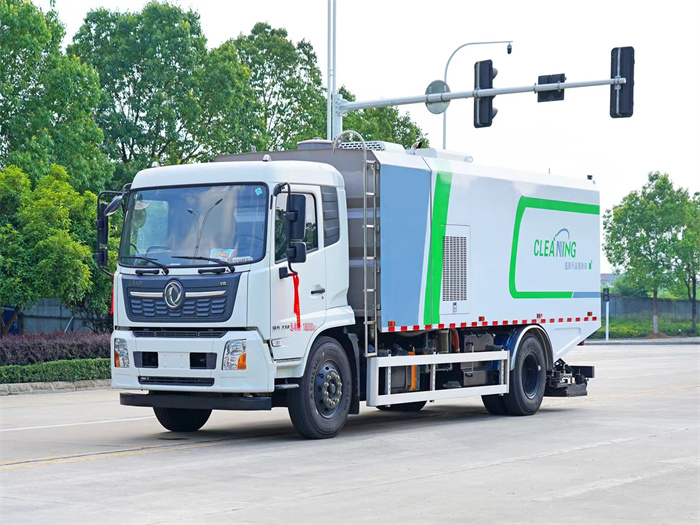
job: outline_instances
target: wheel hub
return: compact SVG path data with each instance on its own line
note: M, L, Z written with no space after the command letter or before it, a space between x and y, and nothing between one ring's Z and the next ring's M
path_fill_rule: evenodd
M540 375L541 367L533 355L528 355L525 359L522 369L522 382L525 395L532 400L536 396L540 386L541 380Z
M317 409L321 415L327 418L331 417L338 411L342 397L342 379L337 364L331 361L326 361L320 366L316 377L314 395Z

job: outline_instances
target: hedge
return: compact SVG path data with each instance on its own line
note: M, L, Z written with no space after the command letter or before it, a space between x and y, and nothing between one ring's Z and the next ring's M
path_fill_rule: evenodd
M109 358L110 354L110 333L76 332L67 333L57 332L48 334L37 334L17 336L7 336L0 339L0 366L11 365L25 365L35 363L50 362L63 360L82 359Z
M65 360L24 365L12 365L0 366L0 384L15 383L40 382L69 381L109 379L111 374L110 365L110 360L105 358L95 359Z
M618 338L638 338L649 337L653 334L652 318L624 317L622 318L611 318L609 334L611 339ZM659 333L668 336L692 336L692 324L690 320L679 320L663 318L659 317L658 321L659 327ZM605 336L605 318L603 317L600 329L589 337L593 339L603 339Z

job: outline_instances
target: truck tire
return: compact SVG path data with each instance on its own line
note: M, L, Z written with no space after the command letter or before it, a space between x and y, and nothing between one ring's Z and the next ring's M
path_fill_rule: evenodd
M385 405L377 406L378 409L382 411L405 412L418 412L426 405L427 401L420 401L416 402L404 403L392 405Z
M352 377L349 361L343 348L335 339L328 337L319 337L312 346L305 372L300 382L300 388L288 391L288 409L290 418L296 430L303 436L310 439L322 439L334 437L343 427L349 413L352 399Z
M509 414L519 416L532 415L536 413L540 406L544 397L546 369L545 351L541 340L534 334L527 334L523 338L517 351L514 367L510 374L510 392L502 397Z
M488 395L482 396L482 401L485 407L490 414L495 415L504 415L508 413L504 400L504 396L496 394L497 395Z
M163 427L170 431L179 432L193 432L198 430L206 423L210 416L212 411L211 409L189 409L165 408L153 407L156 417Z

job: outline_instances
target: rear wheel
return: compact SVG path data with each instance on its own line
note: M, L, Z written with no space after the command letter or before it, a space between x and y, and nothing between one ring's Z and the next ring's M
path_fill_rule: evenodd
M545 387L546 364L544 347L540 339L534 334L527 334L522 340L518 349L513 369L510 374L510 391L502 397L508 413L519 416L531 415L537 412L543 400Z
M312 439L320 439L333 437L338 434L343 427L349 413L352 396L352 379L350 365L346 354L342 347L335 339L328 337L320 337L313 344L305 372L300 383L300 388L288 391L288 407L290 418L295 428L302 436Z
M383 411L406 412L418 412L426 405L427 401L421 401L417 402L414 402L398 404L377 406L376 408Z
M163 427L170 431L179 432L193 432L199 430L207 421L211 414L212 410L208 409L187 409L165 408L153 407L156 417Z

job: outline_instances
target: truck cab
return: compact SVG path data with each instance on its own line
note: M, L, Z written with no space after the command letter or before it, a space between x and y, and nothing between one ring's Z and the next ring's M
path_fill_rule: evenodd
M301 377L308 348L321 332L355 323L354 315L347 303L348 279L348 231L339 227L346 219L344 180L334 168L324 164L293 161L272 162L258 161L153 168L140 172L123 198L124 223L114 281L114 314L112 386L121 389L148 390L150 395L126 397L127 402L174 405L178 410L184 397L171 394L195 392L196 408L270 408L277 383L283 391L288 378ZM303 264L289 262L289 214L302 214L300 241L304 244ZM304 210L289 210L290 196Z

